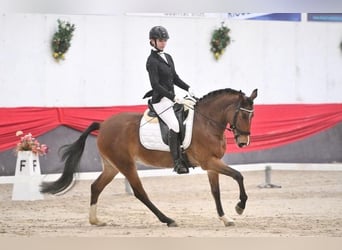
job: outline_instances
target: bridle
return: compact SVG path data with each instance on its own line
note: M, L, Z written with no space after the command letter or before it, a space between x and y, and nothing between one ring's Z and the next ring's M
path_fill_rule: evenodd
M240 101L236 108L233 120L233 123L231 124L229 130L227 127L226 129L232 132L236 131L239 134L236 134L234 133L235 138L239 136L240 135L245 135L249 136L250 135L250 131L245 131L241 130L236 126L237 120L238 115L240 111L248 112L249 114L249 118L250 120L254 112L253 108L252 110L241 107L241 101Z

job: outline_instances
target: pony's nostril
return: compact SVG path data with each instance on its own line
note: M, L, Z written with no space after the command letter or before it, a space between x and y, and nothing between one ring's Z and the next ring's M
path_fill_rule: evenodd
M240 143L237 145L241 148L245 147L247 144L245 143Z

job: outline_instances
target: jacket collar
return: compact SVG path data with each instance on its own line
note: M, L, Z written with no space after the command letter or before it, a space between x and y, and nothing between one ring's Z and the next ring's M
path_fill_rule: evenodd
M170 64L166 61L160 56L158 51L152 49L151 52L152 55L153 53L154 57L155 57L160 61L165 63L169 65ZM163 52L165 55L167 58L167 54Z

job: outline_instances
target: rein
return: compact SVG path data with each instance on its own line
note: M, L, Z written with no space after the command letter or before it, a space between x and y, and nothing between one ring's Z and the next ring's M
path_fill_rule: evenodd
M197 110L192 106L187 105L185 104L187 107L193 110L195 110L193 111L199 114L208 120L212 122L217 126L222 128L228 131L232 132L232 128L230 127L229 129L228 127L223 125L207 116Z
M250 135L250 132L241 130L236 126L237 121L237 117L240 111L242 111L250 113L250 117L253 114L254 110L251 110L241 107L241 101L240 101L235 111L234 117L233 119L233 123L228 127L214 120L200 112L193 107L185 104L188 108L192 109L195 112L199 114L208 120L212 122L217 126L222 128L230 132L234 132L234 130L238 132L240 136L241 135Z
M194 108L194 106L184 103L183 105L191 109L195 112L199 114L208 120L212 122L217 126L226 130L234 133L234 130L238 132L238 133L239 134L234 136L236 137L240 135L250 135L250 131L245 131L241 130L236 126L237 120L238 115L240 111L248 112L250 114L250 118L254 111L252 108L252 110L241 107L241 101L239 101L239 102L235 111L235 112L232 125L231 123L230 126L230 127L225 126L200 112ZM155 118L151 118L151 119L147 121L143 124L139 127L141 127L153 120ZM173 107L171 106L161 112L159 115L165 112L169 109ZM196 98L195 100L197 101L198 99Z

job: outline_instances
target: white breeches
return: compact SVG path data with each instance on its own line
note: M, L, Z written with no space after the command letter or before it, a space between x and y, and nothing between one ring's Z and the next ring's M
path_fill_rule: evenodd
M159 103L152 104L155 110L163 121L167 124L169 128L173 130L174 132L179 133L179 124L174 112L173 108L174 102L165 97L163 97Z

